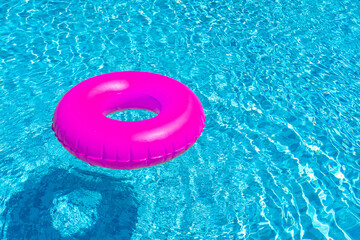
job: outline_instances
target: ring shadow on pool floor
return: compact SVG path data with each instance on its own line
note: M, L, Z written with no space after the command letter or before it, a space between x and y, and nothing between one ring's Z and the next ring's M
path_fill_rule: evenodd
M138 204L131 186L125 183L123 179L114 178L100 174L76 169L72 169L70 172L62 169L50 169L48 174L39 180L35 178L27 180L24 190L11 197L4 212L3 218L9 223L5 234L7 239L126 239L130 238L137 222L137 216ZM2 238L4 237L4 229L0 229Z

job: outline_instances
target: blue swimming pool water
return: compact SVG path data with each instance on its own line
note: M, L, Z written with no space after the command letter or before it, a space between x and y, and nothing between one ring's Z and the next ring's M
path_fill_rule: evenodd
M360 239L360 2L341 0L264 0L192 1L188 0L62 1L9 0L0 2L0 239L272 239ZM138 70L158 73L177 79L191 88L203 103L207 119L203 134L192 148L181 156L165 164L140 170L120 171L92 167L69 154L59 143L51 130L52 114L62 95L76 84L90 77L104 73L124 70Z

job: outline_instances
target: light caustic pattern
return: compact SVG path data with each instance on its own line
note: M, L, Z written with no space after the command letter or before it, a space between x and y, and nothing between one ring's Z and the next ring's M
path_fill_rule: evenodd
M343 0L215 1L166 0L133 1L17 1L12 0L0 2L0 178L0 234L3 239L32 239L50 238L87 239L94 238L115 239L357 239L360 233L360 103L360 2ZM193 90L202 102L207 116L206 126L202 135L194 146L183 155L167 163L155 167L131 171L118 171L92 167L70 155L56 139L51 130L52 113L63 94L76 84L90 77L108 72L131 70L155 72L179 80ZM125 119L132 120L138 116L129 114Z

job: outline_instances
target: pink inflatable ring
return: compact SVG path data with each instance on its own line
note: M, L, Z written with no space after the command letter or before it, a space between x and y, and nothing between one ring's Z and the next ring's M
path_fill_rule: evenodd
M67 150L75 156L92 165L117 169L133 169L147 167L166 162L178 156L187 150L199 137L204 127L205 117L201 103L194 93L182 83L168 77L148 72L127 71L129 72L117 72L96 76L80 83L65 94L58 104L54 114L52 127L58 139ZM140 121L122 121L111 119L105 116L111 113L127 109L141 109L151 111L159 115L149 119Z

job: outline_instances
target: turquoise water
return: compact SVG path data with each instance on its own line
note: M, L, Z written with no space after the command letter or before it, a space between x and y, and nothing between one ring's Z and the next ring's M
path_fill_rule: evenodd
M164 0L92 1L9 1L0 2L0 239L325 239L359 239L360 231L360 2L340 0L216 1ZM121 171L92 167L69 154L59 143L51 130L52 117L55 107L65 92L78 83L90 77L104 73L125 70L138 70L158 73L177 79L191 88L203 103L207 119L204 132L195 145L183 155L165 164L140 170Z

